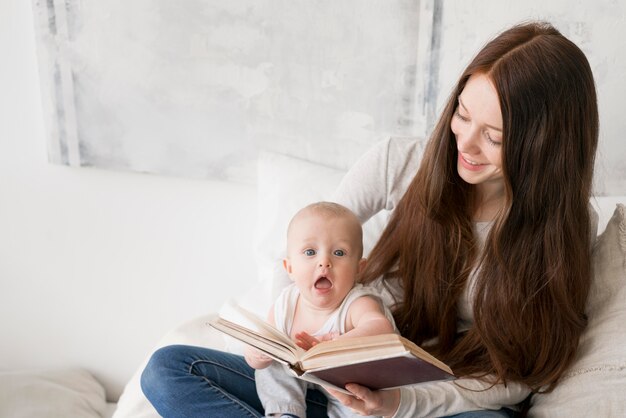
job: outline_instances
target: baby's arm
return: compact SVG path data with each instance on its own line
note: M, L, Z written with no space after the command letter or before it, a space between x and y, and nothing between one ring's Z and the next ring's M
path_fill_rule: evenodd
M395 332L394 326L385 315L382 307L379 301L369 296L362 296L355 300L351 305L348 311L346 322L346 326L347 332L336 338L345 338L363 336L376 335Z
M368 296L362 296L354 301L348 310L348 315L346 319L346 333L341 335L334 332L324 335L318 338L314 337L303 331L296 334L296 344L306 350L324 341L334 340L339 338L362 337L369 335L389 334L395 332L394 328L383 312L383 309L378 301Z
M296 344L302 348L307 350L319 343L324 341L348 337L352 337L376 335L395 332L394 326L383 313L383 309L378 301L369 296L362 296L355 300L350 306L347 314L346 323L347 332L342 335L332 332L317 338L312 336L305 332L300 332L295 335L296 339Z
M255 369L263 369L267 367L272 363L272 359L261 351L249 345L246 345L244 351L244 357L249 366ZM268 315L267 322L274 326L274 307L272 306L269 311Z

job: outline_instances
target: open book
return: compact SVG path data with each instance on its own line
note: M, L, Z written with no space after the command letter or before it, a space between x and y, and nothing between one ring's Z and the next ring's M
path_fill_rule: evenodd
M288 366L292 373L299 378L343 391L346 383L357 383L373 390L391 388L431 381L456 379L449 367L409 340L396 334L388 334L340 339L322 342L306 351L296 345L288 336L249 311L237 306L236 310L258 328L253 330L223 318L215 318L209 325L233 337L260 350L273 359Z

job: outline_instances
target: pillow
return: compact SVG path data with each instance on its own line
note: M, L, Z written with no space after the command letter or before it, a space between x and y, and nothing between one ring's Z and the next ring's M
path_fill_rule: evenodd
M552 393L534 395L529 415L533 417L569 417L596 416L607 417L626 416L626 333L623 328L626 323L626 207L622 204L618 204L604 231L598 238L594 246L592 257L594 278L590 291L587 311L589 319L588 327L582 336L576 360Z
M100 418L104 415L107 409L104 387L87 371L80 369L63 370L31 371L0 371L0 417L23 418L59 418L76 417L87 418L91 417Z
M265 317L272 302L278 294L290 281L282 266L286 245L286 231L288 223L294 214L303 207L316 201L329 200L344 175L344 171L285 155L269 152L261 152L258 159L257 196L256 258L258 267L258 281L264 285L266 298L259 298L259 293L253 290L248 293L248 298L241 301L247 307Z
M247 322L232 308L232 304L237 304L265 318L271 305L282 289L291 282L282 265L286 244L286 230L289 220L299 209L313 202L329 199L346 172L297 158L272 152L263 151L259 154L257 166L257 224L255 246L255 257L257 265L258 276L247 292L241 296L233 298L223 305L219 312L221 316L239 322ZM226 337L227 351L242 354L244 345L237 340Z

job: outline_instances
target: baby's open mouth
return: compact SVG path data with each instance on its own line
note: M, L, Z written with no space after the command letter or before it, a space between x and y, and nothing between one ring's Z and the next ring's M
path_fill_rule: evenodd
M326 277L322 276L317 279L314 285L315 289L328 289L332 287L332 282Z

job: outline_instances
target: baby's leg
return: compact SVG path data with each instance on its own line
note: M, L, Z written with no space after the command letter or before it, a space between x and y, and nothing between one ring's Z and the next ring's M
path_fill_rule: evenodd
M306 418L306 403L305 399L307 383L306 382L291 375L285 366L277 362L273 362L269 367L255 371L255 376L257 392L264 408L266 416L280 416L280 414L291 414L301 418Z

